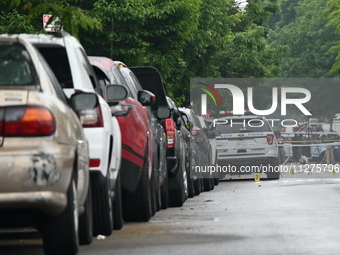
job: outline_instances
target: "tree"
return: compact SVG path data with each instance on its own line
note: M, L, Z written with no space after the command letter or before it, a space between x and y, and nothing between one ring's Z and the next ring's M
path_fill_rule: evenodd
M74 1L42 0L5 0L0 6L1 7L0 30L3 33L31 33L44 32L42 25L42 15L47 13L53 15L50 21L51 22L57 17L61 20L60 25L71 34L78 37L79 27L86 30L91 29L101 29L101 24L97 20L85 15L81 9L75 6L69 5ZM78 1L74 0L75 4Z
M286 51L282 55L280 66L282 70L280 76L284 77L307 78L313 78L330 77L335 76L329 73L335 60L335 55L330 53L329 50L338 38L335 32L334 27L325 25L328 23L327 16L327 8L325 0L302 0L296 5L296 0L284 0L280 3L282 8L289 6L288 10L284 9L280 19L273 27L274 30L270 33L271 45L275 46L282 45L286 46ZM296 15L292 15L293 11Z

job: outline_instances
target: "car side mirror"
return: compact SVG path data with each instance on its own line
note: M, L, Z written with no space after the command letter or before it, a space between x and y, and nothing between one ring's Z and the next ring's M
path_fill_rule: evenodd
M120 101L125 100L127 97L128 96L128 92L126 88L122 85L116 84L112 84L107 86L106 87L106 100L110 106L115 105Z
M170 117L171 115L171 111L169 107L167 106L161 106L157 108L156 117L159 119L165 119Z
M138 92L138 101L144 106L150 106L154 104L155 103L155 99L156 99L154 94L149 91L146 90L142 90Z
M76 93L71 96L71 98L70 98L73 110L76 111L86 110L93 109L98 106L99 102L98 96L94 93L85 93L81 92L83 93Z

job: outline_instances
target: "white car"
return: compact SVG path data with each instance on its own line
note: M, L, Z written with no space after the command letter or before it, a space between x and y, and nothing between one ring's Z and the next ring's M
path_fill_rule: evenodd
M245 115L247 116L237 116L223 117L213 120L213 124L219 134L216 138L218 170L222 177L227 174L232 175L243 175L257 173L266 173L268 178L273 179L278 179L280 175L278 153L278 145L273 130L264 116Z
M94 235L111 235L113 228L112 201L119 171L121 162L121 131L117 119L111 114L111 109L107 103L99 94L99 104L96 109L78 112L80 119L84 120L83 126L86 137L89 143L90 157L90 172L92 185L94 222L93 229ZM84 49L77 39L65 32L61 31L53 35L40 34L36 35L22 35L34 45L44 57L62 86L66 96L78 91L89 92L99 92L99 87L97 79Z
M20 35L14 36L0 35L0 191L0 227L35 227L41 232L45 254L77 254L79 244L89 244L92 240L92 211L89 166L89 151L88 144L81 122L75 112L85 110L90 110L98 106L98 96L94 93L75 93L68 99L50 68L35 48Z

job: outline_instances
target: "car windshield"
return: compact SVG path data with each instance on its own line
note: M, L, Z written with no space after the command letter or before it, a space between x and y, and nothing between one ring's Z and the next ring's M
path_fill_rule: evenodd
M16 43L6 43L2 42L4 43L0 43L0 85L33 85L37 84L37 80L35 70L33 65L29 54L23 45Z
M232 133L253 132L266 132L271 131L270 127L267 121L266 120L258 119L219 119L215 121L216 129L220 131L222 133L220 134Z

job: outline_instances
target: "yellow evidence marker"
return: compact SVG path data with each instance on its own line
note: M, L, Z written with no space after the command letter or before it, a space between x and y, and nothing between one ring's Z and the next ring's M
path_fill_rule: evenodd
M260 181L260 174L255 174L255 180L256 182Z

